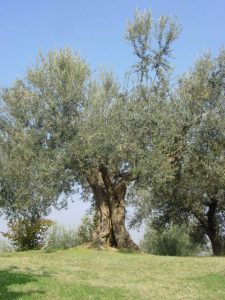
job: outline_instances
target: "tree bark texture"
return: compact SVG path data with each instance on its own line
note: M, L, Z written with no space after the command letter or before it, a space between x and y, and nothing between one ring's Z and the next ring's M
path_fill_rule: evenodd
M98 240L101 244L105 244L111 247L119 248L119 249L123 248L135 250L139 249L137 245L134 243L125 227L125 198L127 186L127 181L125 176L120 178L116 180L108 175L107 168L101 168L100 171L96 171L92 176L89 176L88 181L92 190L94 198L98 219L98 224L94 236L94 240Z
M219 231L219 230L216 218L216 212L217 206L218 204L216 200L212 200L209 206L209 208L207 214L207 234L210 240L212 247L213 253L215 256L222 255L224 250L223 247L223 240Z

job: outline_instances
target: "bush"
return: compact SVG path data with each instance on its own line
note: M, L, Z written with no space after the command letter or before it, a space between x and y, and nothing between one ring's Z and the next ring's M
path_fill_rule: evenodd
M11 252L12 251L12 247L9 247L11 246L7 243L8 242L4 240L0 240L0 254L7 252Z
M46 246L45 248L48 250L61 249L66 249L78 246L79 245L83 244L92 240L93 228L92 221L89 217L85 216L82 220L82 221L81 225L77 228L71 229L72 228L66 229L63 225L55 224L49 232L48 235Z
M79 244L87 243L88 242L92 241L93 234L94 228L93 219L88 217L89 216L85 215L80 226L79 226L77 231L78 235Z
M46 219L40 219L24 218L20 218L15 220L11 220L8 224L9 231L5 233L2 233L3 236L8 238L16 251L20 251L33 250L41 249L45 243L45 238L48 230L50 226L52 226L54 222L50 220Z
M188 227L175 225L171 225L171 226L167 228L162 231L158 231L150 229L147 231L141 244L141 248L146 252L158 255L179 256L186 256L193 255L200 251L200 246L195 244L191 241L189 232Z
M45 248L48 250L55 249L65 249L77 246L78 245L78 241L77 230L75 229L67 229L62 225L58 224L54 224L54 225L51 229L48 234L46 246Z

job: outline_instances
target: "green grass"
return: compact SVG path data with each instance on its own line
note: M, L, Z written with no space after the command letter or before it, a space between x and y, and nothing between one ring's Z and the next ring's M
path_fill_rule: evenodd
M145 254L137 254L123 253L116 251L101 251L85 249L80 248L47 253L43 251L33 251L17 253L5 253L0 256L0 299L6 300L23 299L36 299L53 300L72 299L83 300L94 299L98 300L117 299L204 299L225 299L225 258L221 257L170 257L156 256Z

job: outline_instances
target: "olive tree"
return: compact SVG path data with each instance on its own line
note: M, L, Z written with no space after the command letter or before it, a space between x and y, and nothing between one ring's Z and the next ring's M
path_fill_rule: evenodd
M8 123L17 126L20 130L25 141L17 144L33 156L29 158L32 162L30 181L33 185L42 195L55 201L62 193L67 194L73 191L75 185L81 186L84 194L89 196L95 207L98 223L94 238L113 247L137 249L137 245L133 242L125 226L126 196L128 188L137 181L144 164L142 158L149 145L149 140L142 143L139 125L143 124L142 119L149 115L149 108L152 100L156 108L167 97L168 83L167 78L170 71L168 57L170 53L170 45L178 36L178 29L175 23L168 18L163 17L158 20L154 20L149 12L136 13L134 20L127 25L126 38L133 45L135 55L139 58L135 70L141 75L130 91L122 89L110 71L102 71L98 77L91 72L90 66L78 55L67 49L56 51L50 51L46 56L40 55L35 66L29 68L24 80L17 80L13 87L4 90L1 96L12 121ZM150 88L143 81L143 76L149 74ZM148 67L144 66L147 58Z
M192 69L181 77L170 101L166 108L162 122L158 122L158 132L161 138L157 139L154 154L157 159L158 177L152 173L154 168L149 169L148 173L143 180L143 188L139 190L140 196L136 202L137 207L136 222L144 217L152 217L153 226L162 227L171 222L180 224L184 222L191 224L194 231L192 235L200 241L206 235L211 242L214 255L219 255L225 252L225 237L224 233L225 219L224 211L225 207L225 172L225 104L224 100L225 90L225 52L223 48L217 57L213 58L210 54L203 55L196 63ZM167 177L165 177L166 170L170 170Z

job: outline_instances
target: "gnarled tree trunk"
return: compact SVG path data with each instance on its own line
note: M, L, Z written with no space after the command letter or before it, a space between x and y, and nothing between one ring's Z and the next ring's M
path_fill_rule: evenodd
M116 180L112 182L112 178L110 178L105 167L100 170L91 175L93 176L89 176L88 181L93 192L98 219L98 225L96 231L93 238L101 243L112 247L119 248L125 248L129 249L138 250L138 246L134 243L125 227L125 199L127 184L126 178L121 178L116 183Z

